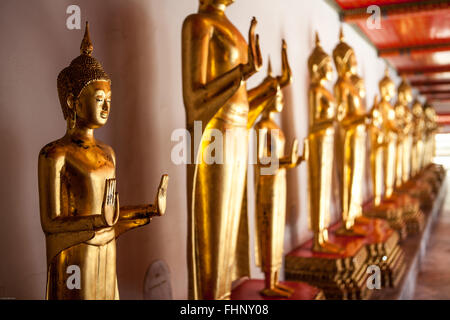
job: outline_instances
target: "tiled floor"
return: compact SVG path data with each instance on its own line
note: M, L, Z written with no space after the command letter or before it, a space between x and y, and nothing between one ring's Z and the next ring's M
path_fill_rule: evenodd
M421 269L417 281L414 299L450 299L450 195L447 195L443 209L433 229L424 260L421 265Z

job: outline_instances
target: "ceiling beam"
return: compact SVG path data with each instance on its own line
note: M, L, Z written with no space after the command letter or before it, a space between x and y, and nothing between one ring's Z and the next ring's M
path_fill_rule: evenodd
M421 91L419 90L421 94L426 95L434 95L445 94L449 94L450 96L450 91L448 90L425 90Z
M450 8L450 3L446 0L427 0L429 1L412 2L392 4L379 6L381 10L382 17L390 17L394 18L411 14L419 13L429 11L439 10L446 9ZM357 23L367 19L372 13L367 13L367 7L353 9L341 10L340 15L342 21L350 23Z
M397 47L393 48L379 49L378 51L378 55L383 58L402 55L421 54L428 53L432 53L446 51L450 51L450 42L445 43L437 44L429 44L414 46Z
M401 68L397 69L398 73L401 75L406 75L425 74L429 74L446 72L450 72L450 65L443 65L441 66L435 66L416 68Z
M450 85L450 79L436 79L434 80L418 80L412 81L410 82L412 86L426 86L445 85Z

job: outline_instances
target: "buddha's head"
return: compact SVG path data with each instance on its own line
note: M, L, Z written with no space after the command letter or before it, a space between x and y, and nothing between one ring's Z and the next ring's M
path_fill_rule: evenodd
M398 100L401 104L406 105L408 105L412 100L412 89L410 85L407 82L405 77L402 77L402 81L399 86L398 89Z
M73 130L74 126L93 129L103 126L107 121L110 109L111 89L111 82L109 77L105 72L99 62L92 55L93 47L90 40L88 24L86 24L86 31L80 47L81 54L71 62L71 64L60 72L57 82L58 92L60 102L65 119L68 120L68 124Z
M333 70L332 65L331 57L325 52L321 46L319 37L317 31L316 34L315 46L308 60L308 67L310 75L311 82L319 82L329 80L331 80Z
M275 112L279 113L283 110L284 102L284 96L277 79L273 76L271 62L270 57L269 56L268 62L268 66L267 75L264 81L264 83L269 83L269 86L273 89L269 91L274 91L275 93L274 95L270 101L270 105L267 110L269 112Z
M219 9L223 11L226 7L234 3L234 0L199 0L200 8L201 9L206 9L207 7L211 7Z
M427 121L428 122L432 123L436 121L436 113L434 109L428 101L426 101L423 107L423 111Z
M389 76L389 70L387 66L386 68L384 77L380 80L379 84L379 88L381 97L382 100L387 101L391 101L395 94L395 85L391 78Z
M419 100L415 99L412 105L412 112L414 116L414 117L419 118L423 117L423 109L422 105Z
M356 56L353 49L344 41L344 37L342 28L341 26L340 32L340 36L339 34L340 41L333 51L333 57L338 74L341 76L356 74L357 67L357 63Z

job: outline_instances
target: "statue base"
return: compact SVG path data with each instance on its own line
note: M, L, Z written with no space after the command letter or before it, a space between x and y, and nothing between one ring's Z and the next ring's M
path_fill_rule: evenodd
M370 218L376 218L386 220L391 228L396 231L399 235L399 241L406 239L407 235L407 226L405 221L403 218L403 212L399 206L395 203L387 201L382 201L379 205L375 205L372 201L365 205L363 209L363 215Z
M323 291L318 288L302 282L292 282L282 281L279 283L290 288L294 291L288 298L282 297L269 297L261 295L260 292L264 289L265 285L265 281L260 279L248 279L250 280L245 280L235 288L231 291L231 300L324 300L324 296Z
M423 229L425 225L425 217L423 212L420 208L420 201L410 195L408 191L396 190L390 199L384 199L384 203L393 205L398 208L401 212L402 221L405 223L408 236L413 235L420 233Z
M338 236L333 232L329 232L329 242L338 246L344 249L342 253L332 253L316 252L312 250L313 243L312 239L287 254L285 258L285 278L289 281L303 281L322 289L326 299L368 299L371 293L366 284L368 275L366 273L368 252L365 245L364 237L358 236Z
M432 188L434 194L437 195L438 191L439 191L445 177L445 171L444 166L433 163L432 163L428 165L428 166L424 168L420 174L422 180L427 182Z
M389 287L391 288L397 286L405 272L405 260L404 253L399 244L400 236L398 232L391 228L386 220L373 218L362 218L364 219L362 228L366 231L365 241L369 255L367 261L367 265L375 265L379 266L382 274L381 284L383 288ZM357 219L356 224L361 224Z

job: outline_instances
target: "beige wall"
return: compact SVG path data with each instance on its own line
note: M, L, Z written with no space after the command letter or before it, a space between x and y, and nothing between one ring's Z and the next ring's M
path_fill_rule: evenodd
M176 144L170 140L172 130L184 127L184 109L182 99L181 68L181 28L184 17L197 10L198 0L110 0L106 1L2 0L0 4L0 106L1 110L0 125L1 152L0 163L0 296L33 299L44 298L46 274L45 243L39 220L37 174L37 157L41 147L64 135L65 125L57 98L56 75L77 56L82 35L82 30L67 30L65 24L68 16L65 12L68 5L77 4L82 8L82 20L90 22L95 55L103 64L113 81L113 105L110 119L106 127L98 130L97 137L114 147L117 157L118 186L122 205L152 201L161 173L169 173L170 179L167 215L154 220L150 225L122 236L118 242L118 278L121 297L125 299L141 299L145 271L152 261L161 259L167 262L171 271L174 297L178 299L187 297L186 241L187 221L186 209L185 168L173 164L170 159L171 147ZM246 37L252 15L259 19L258 30L264 59L270 54L275 72L280 72L280 49L281 37L287 39L289 56L295 83L285 90L286 106L280 120L289 141L296 136L300 141L306 136L308 79L306 62L313 45L313 31L319 30L324 49L329 53L337 42L339 23L337 14L323 1L291 0L239 0L228 9L228 16ZM306 202L306 167L302 164L299 169L290 170L288 181L288 213L285 243L286 251L308 238ZM347 25L343 27L348 41L356 51L361 74L366 80L368 101L372 101L384 68L384 63L364 40ZM249 81L250 88L265 77L265 69ZM262 276L252 263L252 277ZM248 212L253 222L253 205ZM250 189L249 203L253 199Z

